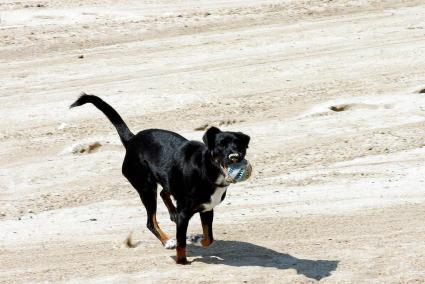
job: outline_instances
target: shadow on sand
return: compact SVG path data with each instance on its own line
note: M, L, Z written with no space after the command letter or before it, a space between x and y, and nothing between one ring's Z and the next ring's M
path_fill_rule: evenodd
M188 255L196 257L192 262L200 262L212 264L222 264L239 267L244 266L249 266L272 267L279 269L295 269L297 274L301 274L309 278L318 280L330 276L332 272L336 270L339 261L331 260L319 260L299 259L288 254L282 253L260 246L245 242L237 241L228 241L216 240L210 248L203 248L190 246Z

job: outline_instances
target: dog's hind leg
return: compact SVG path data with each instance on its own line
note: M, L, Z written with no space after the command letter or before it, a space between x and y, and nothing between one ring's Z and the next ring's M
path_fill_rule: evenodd
M175 241L170 243L170 239L166 233L162 231L158 224L156 217L157 205L157 183L153 178L148 168L145 166L140 165L140 163L132 163L128 161L127 156L124 161L123 168L123 173L129 181L138 192L142 202L146 209L147 215L147 228L161 241L163 245L170 249L175 248Z
M171 222L172 220L175 224L177 221L177 212L176 208L173 203L171 199L170 194L169 192L163 189L160 193L160 195L163 200L163 201L167 208L170 216Z

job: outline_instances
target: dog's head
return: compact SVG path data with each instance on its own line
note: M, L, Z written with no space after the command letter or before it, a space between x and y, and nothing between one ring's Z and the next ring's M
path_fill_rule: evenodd
M205 133L203 137L203 141L208 148L212 155L214 160L220 164L221 166L226 167L230 164L242 161L245 157L248 146L250 140L249 136L241 132L232 132L222 131L215 127L210 127Z

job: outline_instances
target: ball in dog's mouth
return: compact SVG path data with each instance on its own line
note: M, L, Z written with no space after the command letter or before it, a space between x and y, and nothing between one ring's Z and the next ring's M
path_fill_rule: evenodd
M246 180L251 176L252 170L252 166L246 159L242 160L242 161L228 165L227 169L227 173L226 182L232 183L241 182Z

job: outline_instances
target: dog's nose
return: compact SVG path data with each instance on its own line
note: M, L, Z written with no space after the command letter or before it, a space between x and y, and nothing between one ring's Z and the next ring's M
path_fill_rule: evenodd
M229 160L233 162L237 162L239 159L240 155L237 153L233 153L229 155Z

